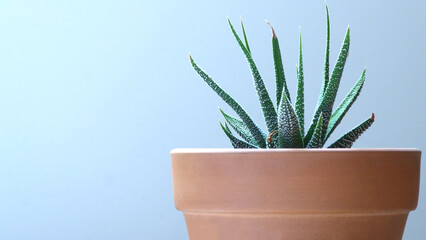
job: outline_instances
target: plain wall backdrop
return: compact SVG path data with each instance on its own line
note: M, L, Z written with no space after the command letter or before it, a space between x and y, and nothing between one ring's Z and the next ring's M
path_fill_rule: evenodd
M244 21L252 53L269 91L274 95L275 85L271 45L271 32L264 19L269 20L276 30L280 43L286 75L291 94L295 95L299 25L302 32L305 76L306 125L310 123L321 85L325 46L325 4L323 0L299 1L105 1L1 0L0 5L0 240L99 239L111 240L126 239L188 239L183 215L174 208L169 151L179 147L232 147L217 123L222 120L218 106L233 114L229 107L202 81L189 65L188 52L225 89L240 102L259 124L265 129L248 65L227 24L226 15L237 27L241 16ZM331 65L334 66L347 26L351 26L351 47L338 96L339 103L367 66L366 84L359 98L335 132L331 141L375 112L377 121L353 146L359 148L418 148L425 151L426 113L426 30L426 1L346 1L328 0L331 22ZM409 216L404 240L426 239L426 169L423 163L419 208Z

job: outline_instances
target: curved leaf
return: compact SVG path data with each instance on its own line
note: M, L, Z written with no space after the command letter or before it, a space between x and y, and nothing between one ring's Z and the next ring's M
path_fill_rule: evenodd
M238 115L248 128L250 132L256 141L257 145L261 148L266 148L266 142L259 127L256 125L246 112L232 97L216 84L210 76L195 63L191 56L189 56L192 65L195 70L208 85L228 104Z

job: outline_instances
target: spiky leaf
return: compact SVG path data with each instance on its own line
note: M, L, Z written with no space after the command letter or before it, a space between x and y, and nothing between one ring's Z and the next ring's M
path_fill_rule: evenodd
M257 146L257 144L254 138L247 127L244 123L244 122L239 119L233 117L227 114L221 109L219 108L226 121L237 133L239 135L245 140L249 143L255 146Z
M358 139L360 135L370 127L373 123L375 119L374 113L373 112L372 116L356 127L344 135L339 139L331 145L330 144L329 148L351 148L354 142Z
M283 91L283 96L281 97L281 101L279 106L278 115L278 148L303 148L303 141L300 130L299 125L298 119L294 110L285 94L285 91Z
M224 127L220 121L220 123L221 127L230 140L234 148L256 148L256 146L254 146L249 143L243 141L235 137L229 129L229 127L225 126ZM225 124L226 126L226 123Z
M250 132L256 141L257 145L261 148L266 148L266 142L259 127L256 125L243 108L227 93L220 87L219 87L211 77L195 63L191 56L189 56L192 65L195 70L208 85L228 104L238 115L248 128Z
M273 28L269 22L266 23L271 27L271 28L273 36L272 37L272 42L273 56L275 73L276 83L276 91L277 109L280 103L283 89L286 91L286 95L291 103L291 99L289 91L286 82L284 71L279 43L278 39Z
M330 30L329 13L327 3L326 6L327 23L326 38L326 48L325 55L324 74L323 84L322 86L319 98L318 99L318 105L320 104L326 89L329 81L329 61L330 41Z
M251 53L247 38L245 30L242 19L241 20L241 25L242 29L245 42L245 47L246 47L248 52Z
M277 113L272 102L259 72L250 52L247 49L239 37L229 19L228 18L228 22L234 36L245 55L247 60L249 63L253 78L256 90L261 106L267 127L269 132L276 130L278 125L277 122Z
M297 117L298 117L300 128L302 139L304 136L304 85L304 78L303 67L302 46L302 41L301 34L300 32L299 45L299 64L297 72L298 86L295 108Z
M322 135L323 128L322 123L323 125L322 117L322 113L321 113L317 124L314 132L313 136L310 141L307 145L306 148L321 148L324 144L324 142L322 138L323 133Z
M364 70L360 78L350 91L345 98L338 107L333 113L330 118L326 135L325 140L326 141L341 121L349 109L355 101L359 95L361 91L365 81L365 74L366 70Z
M334 68L323 97L316 111L311 125L305 137L305 143L310 141L318 120L320 114L322 111L323 123L323 127L325 128L323 132L325 138L326 132L333 106L337 93L344 68L349 51L350 39L350 32L348 27L343 45L342 46L339 56Z

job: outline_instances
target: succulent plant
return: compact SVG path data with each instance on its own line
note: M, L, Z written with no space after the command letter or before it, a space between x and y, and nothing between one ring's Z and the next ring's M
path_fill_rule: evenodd
M365 69L356 83L338 107L333 112L333 107L345 64L348 56L350 40L349 27L347 29L343 44L337 61L330 75L329 59L330 37L330 25L328 7L326 6L327 25L326 29L326 45L324 71L324 78L317 105L310 127L305 130L304 103L304 82L301 33L299 37L299 61L297 69L297 91L294 108L286 82L279 44L277 36L272 26L268 23L272 31L272 46L276 83L276 108L272 101L252 56L243 23L241 20L244 43L240 38L229 19L228 23L234 36L243 52L249 64L253 78L255 87L267 126L268 134L264 133L254 122L243 108L226 92L202 69L196 63L190 55L190 61L194 69L201 77L238 115L239 119L220 110L225 119L225 124L220 123L221 127L230 140L234 148L322 148L328 139L359 95L365 80ZM371 126L374 121L374 112L370 117L331 144L328 148L350 148L360 135ZM235 137L228 125L242 138Z

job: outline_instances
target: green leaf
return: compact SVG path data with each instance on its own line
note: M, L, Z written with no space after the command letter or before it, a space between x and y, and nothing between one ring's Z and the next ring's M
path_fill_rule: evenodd
M259 127L256 125L246 112L233 98L214 82L212 78L203 70L195 63L191 56L189 56L191 64L195 70L208 85L228 104L238 115L248 128L250 132L256 141L257 145L261 148L266 148L266 142Z
M299 121L301 134L302 138L303 138L305 133L304 126L304 80L303 67L302 46L302 41L301 34L300 32L299 47L299 66L297 71L298 87L295 107L297 116Z
M242 19L241 20L241 25L242 29L245 42L245 47L246 47L248 52L251 54L251 53L248 42L245 30Z
M344 135L339 139L331 145L330 144L329 148L351 148L353 144L359 137L359 136L371 126L375 120L375 117L373 112L372 116L356 127Z
M283 95L281 98L281 102L279 106L278 115L278 148L303 148L303 141L300 130L299 125L298 119L294 110L285 94L285 91L283 91Z
M364 84L365 80L365 74L366 70L364 70L360 78L338 107L333 113L330 118L326 135L325 140L326 141L341 121L349 109L356 100L360 93Z
M269 22L267 20L267 23L271 28L273 36L272 37L272 45L273 53L274 65L276 81L276 89L277 109L280 103L283 89L285 89L287 97L291 103L291 100L288 88L286 83L284 71L279 43L278 39L273 28Z
M256 146L254 146L249 143L243 141L239 139L234 136L233 135L231 131L229 131L229 127L226 126L226 122L224 127L221 122L220 123L221 127L230 140L234 148L256 148Z
M322 113L321 113L315 129L313 136L310 141L307 145L306 148L321 148L324 144L324 142L322 138L323 133L322 135L323 128L322 123Z
M320 104L326 89L329 81L329 62L330 42L330 28L329 13L327 3L326 6L327 23L326 40L326 48L325 55L324 74L323 84L322 86L319 99L318 100L318 105Z
M239 135L245 140L249 143L255 146L257 145L256 141L245 124L244 123L244 122L239 119L233 117L227 114L221 109L219 108L226 121L237 133Z
M323 127L325 128L323 132L325 138L326 132L333 106L336 96L344 68L349 51L350 37L350 32L348 27L343 45L342 46L339 56L334 68L329 82L328 83L326 90L320 104L318 105L311 125L305 137L305 143L309 142L312 137L312 135L317 124L318 119L321 111L323 115Z
M228 18L228 22L234 36L245 55L250 66L256 90L262 109L265 120L268 130L268 132L272 132L278 128L277 120L277 114L273 104L271 100L267 90L257 68L251 55L251 54L244 45L235 30L229 19Z
M227 123L225 121L225 127L227 131L231 132L230 128L229 128ZM220 123L221 123L221 122L220 121Z

